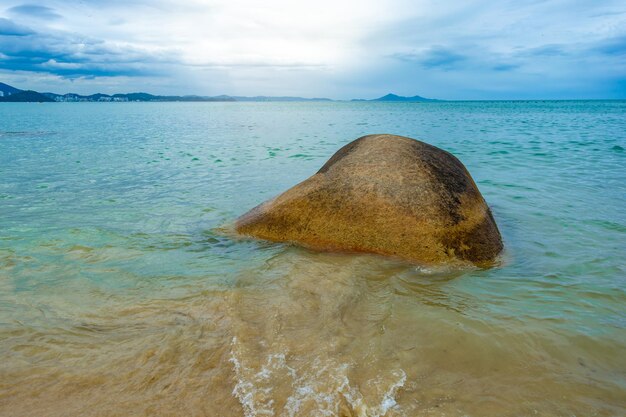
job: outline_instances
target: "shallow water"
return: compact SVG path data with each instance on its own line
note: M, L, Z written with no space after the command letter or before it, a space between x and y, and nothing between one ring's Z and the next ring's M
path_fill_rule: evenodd
M487 416L618 416L626 413L626 210L626 101L559 102L351 103L70 103L40 104L2 103L0 111L0 415L5 416ZM218 230L248 209L311 175L344 143L368 133L391 133L416 137L452 152L464 162L493 210L506 244L502 267L485 271L419 267L375 256L321 253L290 246L229 238Z

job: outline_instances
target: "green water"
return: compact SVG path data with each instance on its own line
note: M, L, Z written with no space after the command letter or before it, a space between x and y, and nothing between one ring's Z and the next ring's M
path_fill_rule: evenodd
M0 106L0 356L0 415L249 415L396 415L417 416L622 415L626 410L626 101L527 102L373 103L5 103ZM322 254L284 245L231 239L215 231L252 207L312 175L340 147L361 135L386 132L417 138L452 152L466 165L492 210L505 242L502 267L486 270L431 270L367 255Z

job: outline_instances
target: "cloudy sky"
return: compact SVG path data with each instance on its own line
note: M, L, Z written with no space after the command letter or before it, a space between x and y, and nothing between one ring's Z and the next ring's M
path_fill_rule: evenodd
M290 95L339 98L373 98L390 92L446 99L605 98L626 98L626 3L622 0L475 0L453 1L417 0L84 0L1 1L0 6L0 81L19 88L53 92L104 93L144 91L158 94L243 95Z

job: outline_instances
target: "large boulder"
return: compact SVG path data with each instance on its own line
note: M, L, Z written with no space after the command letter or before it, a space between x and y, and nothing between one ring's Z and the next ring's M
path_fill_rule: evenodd
M239 234L280 242L292 242L318 250L366 252L392 256L424 264L434 264L462 260L483 266L491 264L503 247L500 234L490 210L464 165L450 153L428 144L406 137L382 134L362 137L344 146L314 175L278 196L256 207L236 220L235 228Z

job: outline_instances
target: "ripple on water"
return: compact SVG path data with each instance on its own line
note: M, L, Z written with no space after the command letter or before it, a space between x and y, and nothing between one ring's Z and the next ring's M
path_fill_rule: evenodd
M0 416L239 416L244 415L307 416L331 415L350 416L614 416L623 414L626 335L624 253L624 102L555 102L405 103L130 103L120 106L93 103L52 106L4 106L0 122ZM287 245L238 239L219 227L316 172L329 156L350 140L373 131L413 136L455 153L468 168L492 208L507 247L497 269L418 267L375 256L319 253Z

